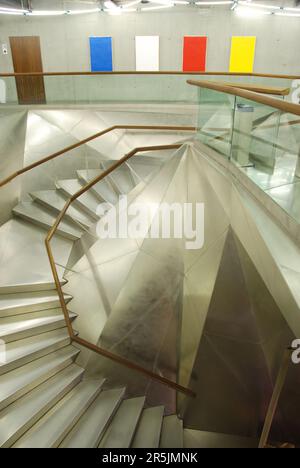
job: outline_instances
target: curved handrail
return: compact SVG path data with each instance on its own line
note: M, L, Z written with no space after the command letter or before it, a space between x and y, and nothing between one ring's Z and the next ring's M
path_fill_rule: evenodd
M57 72L39 72L17 73L10 72L8 73L0 73L0 77L4 77L48 76L77 76L110 75L181 75L218 76L233 76L256 77L261 77L279 79L288 79L293 80L300 79L300 75L283 75L279 74L257 73L243 73L223 71L208 71L204 72L196 71L198 72L168 71L113 71L112 72L106 71L99 72L83 71Z
M87 143L102 136L115 130L151 130L174 131L196 131L196 127L172 126L149 126L127 125L115 125L93 135L74 144L64 148L44 158L21 169L15 172L6 178L0 181L0 188L4 186L19 176L41 165L62 155Z
M188 84L202 88L209 89L240 97L246 99L268 106L279 110L286 113L289 113L300 116L300 105L281 100L260 94L255 92L242 89L238 88L238 84L236 87L222 84L212 81L201 81L187 80Z
M56 267L54 257L51 248L51 241L57 230L61 221L72 203L96 184L102 180L128 160L138 153L142 152L167 150L180 148L182 144L174 144L172 145L148 146L135 148L98 176L84 186L71 197L69 199L57 217L45 240L46 248L53 276L69 334L71 341L76 343L130 369L141 373L149 378L176 390L191 397L195 397L197 395L190 389L182 386L174 382L140 366L128 360L83 339L77 336L74 332L68 312L67 305L64 296Z

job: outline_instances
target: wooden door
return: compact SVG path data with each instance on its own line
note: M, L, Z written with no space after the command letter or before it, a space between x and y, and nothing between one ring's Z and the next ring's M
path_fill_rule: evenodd
M40 38L36 36L27 36L23 37L10 37L10 43L14 68L14 72L17 73L43 72L40 44ZM16 77L16 82L19 104L40 104L46 102L44 80L43 76L34 76L30 77Z

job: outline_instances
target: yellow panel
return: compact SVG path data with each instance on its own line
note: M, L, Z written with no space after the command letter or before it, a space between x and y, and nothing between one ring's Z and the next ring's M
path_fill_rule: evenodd
M255 55L256 37L252 36L233 36L231 45L230 72L251 73L253 72L254 59Z

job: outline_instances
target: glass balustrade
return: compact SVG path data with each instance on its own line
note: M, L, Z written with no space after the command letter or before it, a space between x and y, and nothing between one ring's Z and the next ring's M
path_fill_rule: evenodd
M198 139L226 159L230 160L260 188L267 194L299 224L300 221L300 116L284 112L274 107L258 103L253 100L243 98L222 92L204 88L199 88L198 92L199 100Z
M0 103L15 104L22 103L21 96L18 100L17 85L23 89L27 89L28 99L24 104L93 104L105 102L157 102L171 102L196 103L195 91L190 86L186 86L186 80L191 79L201 81L209 80L220 82L225 82L291 88L294 80L284 78L276 78L241 75L218 74L174 73L169 72L153 74L129 72L124 74L115 73L111 74L46 75L42 78L29 76L17 77L11 77L0 76ZM44 96L35 96L36 80L39 80L39 89L42 79L45 92ZM292 96L286 96L285 99L290 100ZM33 93L30 99L30 92Z

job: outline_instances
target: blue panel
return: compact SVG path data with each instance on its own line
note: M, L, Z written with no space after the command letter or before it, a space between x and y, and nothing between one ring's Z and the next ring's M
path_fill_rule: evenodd
M112 54L112 37L90 37L90 43L91 65L91 71L113 71Z

